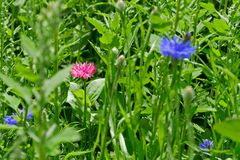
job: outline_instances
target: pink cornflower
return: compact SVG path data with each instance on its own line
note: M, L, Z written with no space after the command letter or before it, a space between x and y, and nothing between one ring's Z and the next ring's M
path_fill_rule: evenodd
M92 77L92 75L96 72L96 68L94 64L95 63L90 63L84 62L86 63L75 64L74 63L71 71L71 74L73 77L86 79Z

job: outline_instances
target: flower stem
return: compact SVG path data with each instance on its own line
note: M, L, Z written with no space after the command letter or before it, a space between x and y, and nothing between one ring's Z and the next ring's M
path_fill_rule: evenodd
M179 20L179 16L180 6L181 2L180 4L181 0L178 0L177 2L176 15L175 23L174 28L174 33L176 33L177 27Z
M4 33L5 33L4 31L3 18L2 19L3 15L3 4L2 0L0 0L0 26L1 40L0 49L1 47L0 54L1 59L0 62L0 70L2 73L3 63L4 63L3 56L4 51L3 46ZM2 114L4 118L5 115L5 106L3 102L2 104ZM2 79L1 81L1 90L2 94L4 91L4 87Z
M84 80L84 112L83 123L85 129L86 127L86 116L87 110L86 97L86 80Z

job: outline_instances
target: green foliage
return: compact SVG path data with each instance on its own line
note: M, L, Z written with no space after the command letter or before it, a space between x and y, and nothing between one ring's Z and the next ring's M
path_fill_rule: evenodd
M100 0L84 1L70 0L54 1L17 0L13 1L0 1L0 109L0 159L99 159L240 159L239 132L240 80L239 32L240 1L236 0L231 1L225 0L201 1L197 0L175 1L156 0L144 1L135 0L127 1ZM191 33L191 45L196 47L196 52L190 59L178 60L162 56L160 48L161 39L166 36L170 39L175 35L182 41L187 31ZM97 71L91 78L83 79L70 76L72 63L92 62L96 65ZM213 140L214 145L212 149L204 151L198 147L205 139ZM8 125L5 116L11 116L20 122L16 125ZM185 86L192 88L190 101L186 99L186 94L182 96ZM15 115L21 109L33 113L33 119L27 119L27 113Z
M99 78L101 79L97 79L90 82L87 87L86 90L87 93L92 104L93 103L98 99L98 98L102 92L105 84L105 79L103 78Z
M239 124L240 120L238 119L234 119L232 120L227 120L220 123L214 125L214 129L219 133L222 135L227 137L237 142L240 142L239 136L240 138Z
M69 72L71 68L71 66L69 66L59 71L49 79L45 80L42 87L45 93L45 97L48 97L51 92L55 90L54 89L58 86L63 82L64 82L69 75Z

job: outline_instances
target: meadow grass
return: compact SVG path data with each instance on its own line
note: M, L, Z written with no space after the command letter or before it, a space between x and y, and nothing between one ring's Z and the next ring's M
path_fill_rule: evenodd
M137 159L141 160L184 159L196 160L207 159L240 159L240 121L239 117L240 95L240 57L239 0L214 0L210 1L200 0L133 0L129 1L99 0L61 0L57 1L39 0L0 0L0 88L1 92L0 105L0 159L7 160L35 159L44 160L51 159L55 160L62 159L66 160L83 159Z

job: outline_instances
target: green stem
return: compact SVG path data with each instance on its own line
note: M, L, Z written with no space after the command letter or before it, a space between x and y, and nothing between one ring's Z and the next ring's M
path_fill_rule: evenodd
M181 0L177 0L177 3L176 16L174 28L174 33L176 33L177 27L179 20L179 16L180 8Z
M0 27L1 41L0 48L1 46L0 55L0 59L1 57L0 64L0 71L1 73L4 65L3 62L4 64L3 56L4 50L3 52L3 47L4 41L3 43L4 39L3 41L4 37L4 32L3 21L3 17L2 19L3 15L3 4L2 0L0 0ZM2 115L4 118L5 114L5 106L3 102L2 104ZM0 83L1 85L1 90L2 94L4 91L4 87L2 79L0 82L2 83Z
M87 110L86 97L86 80L84 80L84 111L83 124L83 125L86 130L86 118Z
M54 105L55 109L55 122L58 126L59 122L59 112L60 108L59 110L58 97L59 97L58 94L59 94L58 92L58 88L56 88L55 91ZM59 50L58 44L59 46L58 37L58 27L56 27L57 29L55 30L54 37L54 53L56 57L58 52ZM58 58L56 58L55 66L54 70L56 70L53 72L57 73L58 69Z
M199 0L197 0L196 4L197 8L197 12L196 10L194 20L193 33L194 36L193 37L193 43L192 43L195 47L196 43L197 29L198 20L198 16L200 9Z
M225 0L224 8L224 12L226 15L227 13L226 14L227 11L228 0Z
M40 99L38 103L37 117L39 125L39 130L38 132L40 136L39 149L39 159L41 160L45 160L46 156L45 151L45 124L43 120L42 113L43 109L44 109L43 107L45 103L45 97L43 88L42 88L44 80L45 80L45 63L43 59L43 57L41 57L40 64L40 71L39 76L40 74L39 87L41 88L39 92L40 92Z

